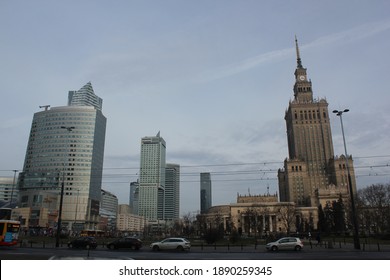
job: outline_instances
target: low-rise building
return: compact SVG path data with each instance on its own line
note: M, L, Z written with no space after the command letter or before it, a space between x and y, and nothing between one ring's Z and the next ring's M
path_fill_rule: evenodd
M271 234L284 234L300 232L309 232L317 229L318 217L318 209L315 207L296 207L295 202L279 202L277 194L273 195L237 195L237 202L229 205L221 205L212 207L204 214L200 215L200 220L204 228L223 227L225 233L229 233L236 229L241 235L252 236L261 236Z
M144 217L130 213L130 207L127 205L119 205L118 208L117 222L116 227L117 225L117 231L129 233L139 235L143 232L145 227L147 223L147 221Z

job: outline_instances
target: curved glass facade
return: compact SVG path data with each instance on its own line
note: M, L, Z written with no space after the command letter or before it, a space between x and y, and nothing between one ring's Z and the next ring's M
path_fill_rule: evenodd
M64 182L64 194L62 218L64 227L69 227L75 223L84 223L86 228L93 227L97 222L100 198L106 125L106 119L101 111L91 106L62 106L35 113L33 119L26 154L23 171L20 175L19 185L20 191L20 207L46 207L53 212L58 211L60 190ZM57 197L56 201L45 205L44 201L51 197Z

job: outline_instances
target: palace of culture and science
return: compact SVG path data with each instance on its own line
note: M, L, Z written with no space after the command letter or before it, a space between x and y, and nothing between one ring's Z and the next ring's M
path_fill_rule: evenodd
M293 202L298 206L319 206L338 199L341 194L345 200L349 198L348 187L348 181L345 156L335 157L333 150L332 136L327 101L324 99L313 99L312 84L307 75L307 69L302 66L298 45L296 40L297 63L297 67L295 71L294 98L290 103L285 115L287 134L289 157L284 163L284 169L278 171L280 201L286 201ZM356 194L356 186L352 159L348 158L351 176L353 180L352 186Z
M237 195L237 202L229 205L212 206L207 213L203 215L206 221L212 221L216 217L223 218L225 228L234 227L244 234L250 234L253 230L250 225L255 220L258 228L264 233L268 233L292 231L306 231L317 230L318 216L318 209L320 205L324 207L342 198L346 206L350 198L348 183L348 175L345 155L335 156L333 148L331 128L327 100L322 98L318 99L313 98L312 83L307 74L307 69L303 67L297 40L295 40L296 45L297 65L295 72L295 83L293 89L294 99L290 101L285 116L288 147L289 154L284 163L284 167L278 171L279 194L271 195ZM348 157L348 164L352 180L352 188L356 194L356 183L352 158Z

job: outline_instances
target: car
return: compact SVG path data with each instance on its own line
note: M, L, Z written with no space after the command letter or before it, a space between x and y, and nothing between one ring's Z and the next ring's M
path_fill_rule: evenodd
M114 249L118 249L125 248L139 250L142 246L142 242L141 240L137 238L128 237L124 237L119 239L118 239L111 242L107 244L107 248L112 250Z
M97 242L95 238L86 236L87 237L80 237L71 241L68 242L68 247L71 248L80 248L91 249L95 249L97 246Z
M150 244L150 248L154 251L165 250L180 250L178 251L190 250L191 246L190 242L186 239L184 238L170 237L172 238L167 238L161 241Z
M269 251L288 250L292 250L299 251L303 249L303 242L297 237L285 237L273 242L269 242L271 243L266 244L266 249Z

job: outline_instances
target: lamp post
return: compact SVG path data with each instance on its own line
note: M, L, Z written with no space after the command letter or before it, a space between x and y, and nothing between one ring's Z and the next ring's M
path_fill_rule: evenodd
M62 178L61 189L60 198L60 202L58 216L57 228L56 241L56 247L59 247L60 239L61 228L62 220L62 214L63 200L64 192L65 178L65 174L66 166L65 168L67 156L64 157L64 162ZM69 133L76 127L69 127L61 126L61 129L66 129Z
M13 170L14 174L13 183L11 191L10 206L10 208L14 208L12 206L13 195L16 182L16 173L19 171L17 170Z
M76 224L77 216L78 208L79 192L80 191L78 188L77 193L77 198L76 203L75 216L73 226L73 232L76 232Z
M359 231L359 229L356 214L354 193L353 192L352 183L349 166L348 155L346 145L344 130L342 116L343 113L349 112L349 109L345 109L342 111L334 110L333 113L340 117L340 120L342 132L344 147L346 162L348 181L349 190L351 203L351 209L352 221L354 229L354 235L353 233L354 243L354 248L360 250Z

